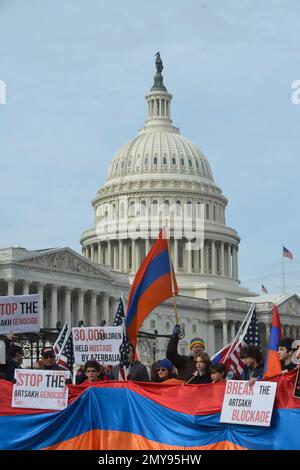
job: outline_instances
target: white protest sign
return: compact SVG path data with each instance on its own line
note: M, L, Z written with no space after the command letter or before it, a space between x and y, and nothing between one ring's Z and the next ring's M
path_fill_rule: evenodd
M239 381L227 380L224 397L220 422L260 426L270 426L277 384L276 382L256 381L254 385L250 386L248 381Z
M37 370L15 369L15 378L16 382L13 386L12 401L12 407L21 408L60 410L66 408L68 404L68 388L65 381L70 378L70 371Z
M29 332L40 332L40 320L41 302L39 294L32 294L34 295L6 296L0 297L0 334Z
M117 327L88 327L72 328L75 363L80 365L85 364L86 361L91 360L95 360L104 365L117 365L120 361L120 356L119 349L123 339L123 330L121 325Z

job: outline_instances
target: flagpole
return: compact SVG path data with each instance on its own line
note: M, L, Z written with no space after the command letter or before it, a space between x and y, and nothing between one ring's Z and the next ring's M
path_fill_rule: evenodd
M285 294L285 285L284 270L284 257L283 250L284 246L282 243L282 276L283 290L283 294Z
M171 278L172 293L173 303L174 313L175 311L176 324L179 324L179 317L176 302L176 295L174 291L174 274L173 267L171 259L171 254L170 250L169 237L168 239L169 234L166 229L166 231L168 251L169 262Z

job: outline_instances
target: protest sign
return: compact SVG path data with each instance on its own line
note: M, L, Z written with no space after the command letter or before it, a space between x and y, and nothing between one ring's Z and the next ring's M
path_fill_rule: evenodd
M298 370L298 371L295 382L295 386L293 396L296 398L300 398L300 370Z
M66 408L68 401L68 388L66 385L65 381L70 378L70 371L38 370L15 369L15 378L16 382L13 386L12 403L12 407L21 408L60 410Z
M88 360L95 360L104 365L117 365L120 361L120 355L119 350L123 337L122 325L117 327L90 327L72 328L73 338L74 355L76 364L84 364Z
M32 294L34 295L4 296L0 297L0 334L6 334L11 332L15 333L32 332L40 332L40 312L42 307L39 294Z
M227 380L224 397L220 422L260 426L270 426L271 419L275 396L277 383L272 382L256 381L254 385L250 386L248 381L239 381Z

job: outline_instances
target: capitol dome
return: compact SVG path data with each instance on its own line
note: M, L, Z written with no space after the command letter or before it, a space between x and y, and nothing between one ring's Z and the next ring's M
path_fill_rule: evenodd
M236 231L226 225L225 212L228 201L214 181L211 169L207 159L195 144L180 134L179 128L173 126L170 112L172 96L164 86L162 73L163 65L158 53L156 64L157 71L154 77L154 84L145 97L147 104L147 117L145 126L138 131L138 135L120 148L114 156L108 171L106 182L98 191L92 202L95 213L95 226L83 233L81 240L83 255L93 262L107 265L113 270L128 274L131 282L141 263L154 241L160 228L167 225L170 233L170 249L179 288L181 294L194 297L215 298L231 297L236 299L249 292L239 286L238 271L238 246L240 239ZM196 234L199 218L202 220L203 243L191 250L191 241L185 233L179 238L177 230L184 218L186 210L190 219L190 225ZM132 226L137 228L134 236L130 230Z
M139 135L121 147L121 148L115 155L109 168L107 182L118 178L125 178L130 179L130 176L141 174L145 177L147 174L156 173L170 174L174 177L188 176L194 179L213 182L212 173L208 161L200 150L190 141L181 135L174 127L158 128L151 126L151 128L146 127L141 131Z

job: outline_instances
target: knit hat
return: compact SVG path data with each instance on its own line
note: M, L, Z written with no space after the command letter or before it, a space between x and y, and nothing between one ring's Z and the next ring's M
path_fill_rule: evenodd
M160 368L164 368L168 370L169 373L172 373L173 367L173 366L170 360L166 359L164 359L157 362L156 369Z
M191 339L190 344L190 351L194 345L199 344L204 350L205 348L205 343L203 339L199 338L196 337L196 338Z

